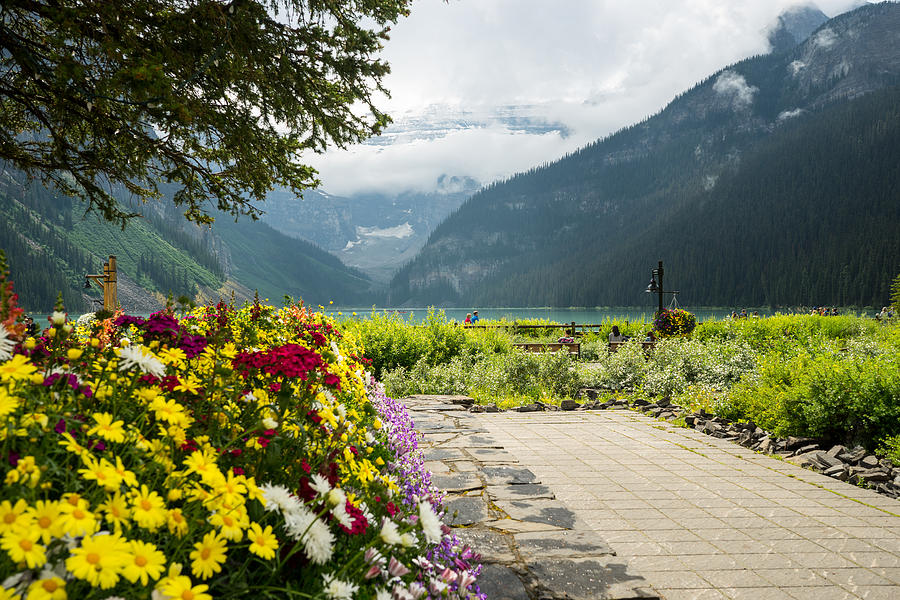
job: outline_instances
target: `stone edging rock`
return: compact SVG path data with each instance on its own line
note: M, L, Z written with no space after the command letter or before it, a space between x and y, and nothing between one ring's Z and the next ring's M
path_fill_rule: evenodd
M669 422L683 417L685 425L708 435L737 443L752 450L780 457L799 465L851 484L863 485L889 497L900 499L900 465L895 466L890 460L869 453L861 445L850 449L840 444L824 450L816 439L789 436L785 438L779 438L752 423L737 423L702 411L689 413L682 407L662 398L654 402L642 399L630 402L622 397L602 402L597 399L598 395L606 390L583 389L580 395L585 401L564 400L559 407L539 402L511 409L520 412L532 412L554 410L585 410L632 409ZM495 404L486 406L471 406L470 412L502 412Z

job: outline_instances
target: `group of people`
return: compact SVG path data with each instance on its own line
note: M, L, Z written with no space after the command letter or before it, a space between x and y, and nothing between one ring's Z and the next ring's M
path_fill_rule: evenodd
M821 307L813 307L810 311L809 315L830 316L837 316L839 313L836 307L832 307L830 308L823 306Z
M880 312L875 314L875 319L879 321L886 321L894 318L894 314L893 307L884 306Z
M739 313L735 311L732 312L731 317L732 319L736 320L738 319L749 318L751 315L747 313L747 309L742 309ZM759 318L759 311L753 311L752 316L754 318Z
M478 312L479 311L475 310L471 313L467 313L466 318L465 316L464 324L475 324L479 319Z
M622 334L618 326L614 325L608 337L609 342L625 342L632 338L623 334ZM652 329L647 332L644 342L656 342L656 337Z

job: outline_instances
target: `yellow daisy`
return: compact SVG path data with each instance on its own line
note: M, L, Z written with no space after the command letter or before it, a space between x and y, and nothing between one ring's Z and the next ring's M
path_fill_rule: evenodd
M72 435L67 432L65 432L60 435L64 439L58 443L59 445L64 447L68 451L80 456L88 452L86 448L82 446L76 441Z
M129 487L133 487L137 486L137 479L135 475L132 471L126 469L120 457L116 456L116 464L114 468L115 472L121 477L124 484Z
M222 475L216 463L216 457L213 451L195 451L183 461L188 473L197 473L205 483L213 482L222 477Z
M268 560L274 558L275 552L279 546L276 536L273 534L272 527L267 525L264 530L257 523L253 523L248 532L248 538L251 542L249 550L256 555Z
M236 509L224 511L218 511L211 514L209 520L212 525L218 528L221 535L227 539L235 542L242 541L244 530L249 524L249 519L245 507L241 507Z
M112 465L107 459L103 458L99 461L90 455L86 454L81 456L86 467L77 471L86 481L95 481L107 491L113 491L119 488L122 482L121 478Z
M133 583L140 580L142 585L147 586L149 579L157 580L165 570L166 556L152 544L137 540L130 542L131 548L131 554L130 561L123 567L123 576Z
M132 493L132 518L141 527L153 531L162 525L166 523L167 517L166 509L164 501L161 496L154 491L150 491L146 485L141 485L140 490L134 490Z
M81 545L70 552L70 556L65 560L66 567L74 577L87 581L93 586L108 589L115 586L130 558L129 543L118 534L103 534L84 537L81 541Z
M0 534L4 534L17 526L28 526L31 522L31 517L28 511L28 505L25 500L20 498L14 505L7 500L0 502Z
M120 420L113 421L113 416L108 413L94 413L92 416L96 425L88 430L88 435L97 435L108 441L120 443L125 441L124 421Z
M176 600L212 600L212 596L206 593L210 586L203 584L193 585L189 577L185 576L175 576L168 579L159 588L164 596L169 599Z
M97 507L105 513L105 520L112 525L117 532L121 531L122 527L130 524L131 511L129 507L126 498L118 491L113 495L107 497L106 501Z
M181 391L193 394L197 394L201 387L201 381L192 374L188 374L185 378L178 378L179 384L172 389L175 391Z
M29 586L27 596L27 600L67 600L67 594L65 588L65 581L59 577L55 576L50 577L34 581Z
M19 526L5 532L0 540L0 547L5 550L14 563L25 563L30 570L43 566L46 561L46 548L39 543L41 532L31 527L23 527Z
M80 498L73 504L71 500L60 503L60 509L61 515L60 520L60 524L62 531L74 537L92 534L97 530L99 525L95 515L89 509L89 501Z
M175 508L168 511L167 516L167 527L170 532L180 538L184 536L189 531L188 523L183 514L180 508Z
M28 358L21 354L15 354L12 359L0 364L0 380L5 381L12 379L23 379L28 378L36 371L36 367L29 362Z
M60 507L58 502L54 501L50 501L38 500L30 511L34 526L40 533L42 542L47 545L53 538L63 537L63 530L60 515Z
M226 561L226 540L215 532L209 532L204 537L202 541L195 544L194 549L189 555L192 562L191 567L193 575L202 579L208 579L214 574L222 570L221 564Z
M15 411L21 403L21 399L15 396L10 396L5 388L0 388L0 418L5 417Z

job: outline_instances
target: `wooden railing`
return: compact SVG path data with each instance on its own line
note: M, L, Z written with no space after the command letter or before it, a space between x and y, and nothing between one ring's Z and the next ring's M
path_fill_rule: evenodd
M599 333L604 324L578 324L574 322L561 324L521 324L517 323L501 324L463 324L464 328L478 329L479 328L501 328L510 330L514 333L522 330L537 329L564 329L568 337L581 337L588 333Z

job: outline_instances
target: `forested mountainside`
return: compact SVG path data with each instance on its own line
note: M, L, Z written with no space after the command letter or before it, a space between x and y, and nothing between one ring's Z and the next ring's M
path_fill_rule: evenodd
M235 224L228 215L221 215L211 230L186 223L168 197L156 204L134 207L144 215L131 221L124 231L92 214L85 215L83 205L46 188L15 171L0 167L0 249L4 249L20 304L29 310L44 312L51 310L60 292L68 310L75 313L97 308L91 299L101 297L99 288L84 289L85 275L102 272L102 263L111 255L117 256L119 301L127 311L146 312L158 309L170 293L177 297L184 295L203 301L235 295L237 300L250 299L257 289L260 295L278 301L285 295L315 303L330 301L357 302L367 298L368 280L363 274L345 267L340 260L310 243L288 237L259 222L244 220Z
M897 112L900 72L900 6L888 3L865 6L826 22L799 45L785 52L755 57L725 68L678 97L658 114L556 162L513 177L477 193L435 230L422 252L392 280L389 302L414 304L547 305L563 306L634 305L648 302L643 291L658 260L665 260L667 288L681 290L681 303L714 305L881 304L887 299L887 284L900 270L898 195L900 188L900 131Z

